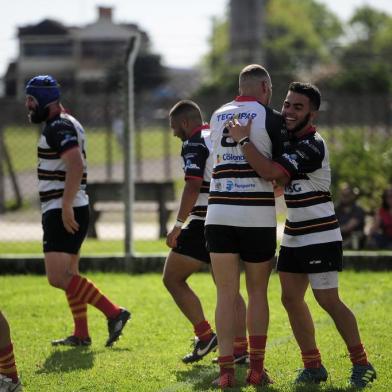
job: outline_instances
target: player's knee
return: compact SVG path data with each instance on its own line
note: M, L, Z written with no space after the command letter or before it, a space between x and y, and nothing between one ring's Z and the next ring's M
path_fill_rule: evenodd
M298 305L298 299L294 296L291 295L287 293L282 293L281 297L281 301L286 310L288 310Z
M162 277L162 281L165 287L170 291L171 284L171 280L170 277L165 274Z
M185 280L180 280L174 276L173 276L169 274L164 274L162 279L163 281L163 283L168 291L172 292L176 290Z
M48 275L47 277L49 284L53 287L61 289L65 289L67 287L64 287L65 285L64 279L61 277L53 275Z
M254 289L247 290L249 301L253 301L263 306L267 303L268 303L268 299L267 292L266 290L254 288Z
M340 301L339 299L334 297L335 296L321 295L315 297L318 303L325 311L330 312L334 310L336 308L340 306Z

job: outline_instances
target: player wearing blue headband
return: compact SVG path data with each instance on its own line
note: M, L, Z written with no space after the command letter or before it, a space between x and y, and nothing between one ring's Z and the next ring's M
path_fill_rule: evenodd
M74 332L68 337L53 341L52 345L85 346L91 344L87 321L87 304L93 305L104 313L108 320L109 335L105 346L111 346L119 337L130 316L129 312L110 301L91 281L79 274L79 266L80 248L87 232L89 217L88 197L85 191L87 184L87 169L85 145L85 133L81 124L73 117L66 113L60 102L60 88L56 80L51 75L40 75L32 78L26 85L26 104L29 120L33 123L44 123L38 146L38 166L39 194L41 202L43 232L44 230L43 244L46 272L50 284L65 291L68 302L74 321Z
M49 112L49 105L53 103L58 103L60 98L60 87L56 80L52 76L48 75L41 75L33 78L27 83L26 88L26 96L32 98L36 105L29 111L29 118L31 122L36 123L40 123L44 121L48 118Z

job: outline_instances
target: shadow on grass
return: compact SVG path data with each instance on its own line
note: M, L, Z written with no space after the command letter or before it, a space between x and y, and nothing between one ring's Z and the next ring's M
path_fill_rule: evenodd
M97 353L109 352L129 352L133 351L129 348L125 347L109 347L102 350L98 350L94 351Z
M311 385L298 385L294 386L292 390L295 392L318 392L316 391L325 392L342 392L357 391L359 390L351 386L341 387L334 387L330 385L323 384L317 385L318 384L313 384Z
M218 366L204 365L194 365L190 368L185 370L179 370L175 372L178 383L168 388L164 389L165 392L180 391L182 386L186 385L186 387L195 391L215 390L211 383L218 377L219 371ZM315 384L309 385L297 385L291 384L288 390L295 392L352 392L358 390L350 386L342 387L336 387L324 383L319 385ZM235 392L250 390L245 381L247 373L247 367L236 367L236 378L237 382L235 387L230 389L230 391ZM277 385L273 384L262 387L262 390L266 392L278 392L282 389Z
M64 372L71 372L75 370L85 369L89 369L93 367L94 361L94 353L88 348L76 347L65 350L59 350L53 351L50 355L45 361L43 365L36 373L38 374Z
M194 365L188 370L180 370L175 373L178 381L186 385L195 391L205 391L211 389L215 389L211 383L219 376L219 370L217 366L198 365ZM241 391L248 387L245 382L247 371L247 367L236 367L236 378L237 382L235 387L230 389L230 391ZM280 390L272 385L263 387L263 391L277 392ZM171 390L180 390L175 388Z

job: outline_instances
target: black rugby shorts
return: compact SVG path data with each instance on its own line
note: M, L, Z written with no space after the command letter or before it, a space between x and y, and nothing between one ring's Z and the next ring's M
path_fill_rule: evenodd
M276 227L241 227L221 225L206 225L205 230L208 251L214 253L230 253L239 254L242 261L256 263L268 261L274 257L276 249Z
M333 271L342 271L343 262L342 261L342 241L337 241L335 242L331 242L300 247L289 247L281 246L277 263L277 271L296 273L317 273Z
M191 257L200 261L210 264L210 257L206 247L206 242L204 232L204 220L192 219L186 227L181 230L181 233L177 239L177 247L173 248L174 252Z
M43 239L43 249L44 253L49 252L61 252L71 254L78 254L81 246L86 236L89 222L89 206L84 206L80 207L74 207L74 216L79 225L79 230L74 234L67 232L62 221L62 209L53 209L46 212L42 215Z

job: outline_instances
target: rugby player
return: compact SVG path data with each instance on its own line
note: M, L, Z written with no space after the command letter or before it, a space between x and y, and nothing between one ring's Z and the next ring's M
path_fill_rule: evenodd
M319 383L327 380L328 374L322 363L320 353L315 340L315 327L308 307L304 299L309 284L318 303L332 318L347 347L352 364L351 375L348 382L354 387L362 388L376 378L376 373L369 361L360 337L356 319L353 313L340 299L338 289L338 271L342 271L342 237L330 195L331 175L327 145L318 132L314 124L321 102L321 95L317 87L308 83L292 82L289 87L287 95L283 103L282 112L290 138L284 145L283 155L274 160L257 149L252 139L252 119L244 126L240 126L240 121L234 120L229 123L229 135L237 142L242 141L242 149L248 161L259 175L269 181L276 181L285 187L285 197L288 213L277 264L282 290L282 302L288 314L293 332L301 351L304 368L300 370L295 381L299 383Z
M277 155L281 146L281 133L284 128L284 123L281 115L267 106L270 102L272 91L272 84L269 74L265 68L255 63L244 67L239 76L239 95L235 100L224 105L213 113L210 124L214 160L206 220L205 232L217 288L216 324L218 337L220 376L214 383L221 388L231 387L235 384L234 369L233 342L235 334L234 328L236 299L239 292L240 270L240 261L244 261L244 266L248 296L247 325L249 340L250 366L247 377L247 382L252 385L262 385L272 382L264 370L264 358L269 320L267 289L272 266L271 261L276 251L276 215L273 185L259 176L248 162L242 150L245 140L233 140L229 135L228 124L234 117L243 120L254 119L250 137L257 149L269 157Z
M175 224L167 236L166 243L171 249L165 263L163 275L163 282L179 308L185 316L193 325L195 336L193 351L183 357L183 363L195 363L217 348L217 337L210 324L205 317L200 299L187 283L187 279L194 273L198 271L206 264L210 265L210 257L206 247L204 232L204 225L207 207L212 167L211 143L209 125L203 123L201 111L195 102L188 100L181 100L175 104L169 113L170 125L174 136L180 138L183 143L181 153L185 178L185 182ZM238 329L234 348L235 354L235 360L237 364L245 363L248 357L245 318L245 304L243 298L239 296L237 310L239 314Z
M23 390L18 374L15 359L13 347L10 334L10 328L7 320L2 312L0 310L0 391L9 392L19 392Z
M28 111L28 117L31 123L44 123L38 144L38 169L39 191L42 212L43 240L46 274L49 282L52 286L64 290L74 321L74 331L72 335L61 339L52 341L52 345L87 346L91 344L87 321L87 303L102 311L107 318L109 336L106 341L106 346L111 346L119 337L130 316L130 312L112 302L88 279L79 274L80 247L86 235L89 217L89 204L86 192L87 176L85 133L80 123L73 117L66 113L60 102L60 86L51 75L38 75L29 80L26 86L26 107Z

